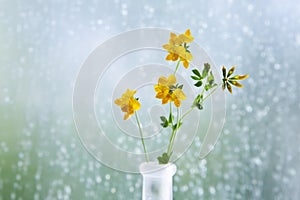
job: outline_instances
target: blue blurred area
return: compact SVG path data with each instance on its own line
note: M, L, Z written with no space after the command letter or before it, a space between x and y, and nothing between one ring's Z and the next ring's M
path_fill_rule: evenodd
M113 1L43 1L39 0L31 1L1 0L0 5L0 200L13 199L141 199L141 176L118 172L104 166L93 159L85 150L78 139L72 116L72 94L74 82L81 65L91 51L102 42L121 32L142 27L160 27L182 32L189 27L196 40L209 54L218 66L236 64L241 74L246 73L250 74L243 90L235 90L233 96L227 96L227 118L223 133L213 153L205 160L198 160L199 140L198 136L190 149L176 164L179 169L174 179L174 199L300 199L300 150L299 146L300 94L299 84L300 68L300 2L291 0L283 1L236 1L232 0L192 1Z

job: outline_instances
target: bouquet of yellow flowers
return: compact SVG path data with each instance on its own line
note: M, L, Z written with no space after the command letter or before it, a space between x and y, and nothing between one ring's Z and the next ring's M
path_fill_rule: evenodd
M190 63L193 58L192 54L189 49L189 45L194 39L189 29L182 34L177 35L174 33L170 33L170 38L168 44L163 45L163 47L168 53L165 59L169 61L177 62L173 73L166 77L162 76L158 77L158 82L153 86L156 93L156 98L161 100L161 104L169 104L169 116L160 116L161 122L161 126L166 129L169 128L171 132L167 149L162 155L157 158L160 165L161 164L167 164L171 158L177 133L183 123L185 117L194 109L202 110L204 106L204 102L215 92L217 88L221 86L223 90L227 89L232 94L232 86L243 88L242 87L244 86L237 81L247 79L249 75L233 75L236 66L231 67L228 72L224 66L222 68L222 72L223 76L222 83L216 83L215 78L209 63L205 63L202 70L193 69L190 78L195 81L194 86L198 88L200 92L198 93L189 109L184 112L181 111L181 101L185 101L186 97L183 88L183 84L177 83L176 74L181 64L187 69L190 65ZM137 112L141 106L139 98L135 97L136 90L127 89L122 95L122 96L114 101L116 105L120 106L121 111L125 113L124 120L126 120L135 114L136 121L139 131L145 155L146 161L149 161L148 155L139 118ZM175 120L173 111L175 105L176 118Z

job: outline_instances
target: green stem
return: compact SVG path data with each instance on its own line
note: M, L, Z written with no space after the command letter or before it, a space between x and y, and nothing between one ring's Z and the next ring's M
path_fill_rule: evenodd
M216 86L214 90L212 90L204 99L203 97L203 102L217 90L220 85L221 87L221 84L220 84Z
M174 75L175 75L179 67L179 65L181 61L180 59L177 63L174 73Z
M146 148L144 140L142 131L138 115L137 116L137 112L135 112L135 115L139 130L139 132L140 134L143 147L146 159L147 162L149 162L148 154Z
M180 117L179 108L177 108L177 121L176 126L175 128L172 124L172 132L169 143L167 153L168 156L170 157L172 153L175 139L179 126L180 121Z
M193 105L191 108L182 115L181 120L182 120L193 110L196 106Z
M173 122L172 109L172 102L170 102L169 106L170 104L170 109L169 118L172 117L172 121L171 125L173 126Z
M177 109L177 117L176 130L179 125L179 121L180 123L179 119L180 121L180 114L178 106Z
M167 154L170 158L171 154L171 150L172 140L175 133L174 134L175 130L173 129L172 128L171 138L170 136L169 144L167 150Z
M171 147L171 153L173 150L174 143L176 136L176 135L180 126L181 125L179 125L181 121L180 120L180 112L178 106L177 108L177 121L174 134Z
M196 106L193 105L188 111L183 114L180 120L181 121L193 110ZM207 96L203 98L202 102L203 102L209 97L217 90L220 85L221 87L220 83L217 87L216 85L216 88L210 92Z

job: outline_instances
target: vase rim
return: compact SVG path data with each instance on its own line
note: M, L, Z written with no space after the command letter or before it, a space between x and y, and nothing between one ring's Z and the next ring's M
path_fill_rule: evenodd
M139 167L140 173L144 176L160 177L163 176L173 176L176 172L177 168L175 164L171 163L164 164L160 164L157 162L142 162Z

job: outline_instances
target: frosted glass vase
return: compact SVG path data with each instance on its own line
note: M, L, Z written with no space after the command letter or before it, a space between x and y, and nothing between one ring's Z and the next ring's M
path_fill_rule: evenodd
M176 167L175 165L171 163L167 164L163 164L161 165L156 162L145 162L140 165L140 173L142 174L143 178L142 200L173 200L173 191L172 187L173 183L173 176L176 172Z

